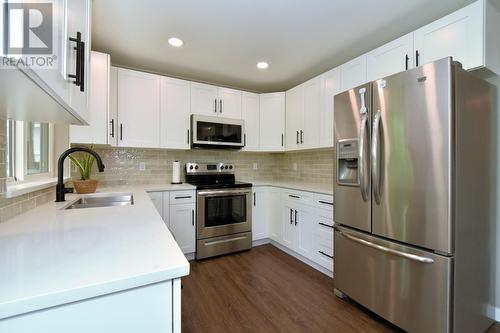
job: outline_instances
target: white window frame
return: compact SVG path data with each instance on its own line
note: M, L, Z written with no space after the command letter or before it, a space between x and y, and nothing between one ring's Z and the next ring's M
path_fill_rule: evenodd
M15 185L53 178L54 172L54 124L49 123L48 161L48 172L31 175L27 175L28 145L27 137L25 134L29 129L29 121L14 121L14 128L13 135L14 139L13 164L13 175L7 178L7 187Z

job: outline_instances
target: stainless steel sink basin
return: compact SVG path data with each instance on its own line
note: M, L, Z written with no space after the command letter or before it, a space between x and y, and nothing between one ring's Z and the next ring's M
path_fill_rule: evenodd
M80 198L75 201L63 209L70 209L93 208L98 207L119 206L132 205L134 204L133 195L131 194L115 194L111 195L86 196Z

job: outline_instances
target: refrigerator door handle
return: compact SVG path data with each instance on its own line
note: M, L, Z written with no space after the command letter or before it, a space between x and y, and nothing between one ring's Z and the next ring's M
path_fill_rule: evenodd
M371 151L372 173L372 180L374 196L376 204L380 204L381 200L380 183L381 179L380 174L380 161L379 146L380 128L381 112L379 109L374 117L374 121L372 135L372 147Z
M352 235L337 228L334 229L341 235L345 237L350 240L371 248L390 254L414 261L429 264L434 263L434 260L430 258L416 255L414 254L403 252L396 250L380 245L371 242L357 237Z
M360 133L359 144L359 179L361 194L364 202L368 201L368 191L367 189L368 185L365 181L366 161L365 147L367 143L366 136L367 136L368 118L367 114L363 114L361 121Z

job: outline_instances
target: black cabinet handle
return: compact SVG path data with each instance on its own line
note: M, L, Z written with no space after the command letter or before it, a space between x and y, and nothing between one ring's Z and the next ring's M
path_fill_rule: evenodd
M298 222L297 217L298 212L296 209L294 214L295 216L295 226L296 226Z
M292 218L293 210L294 209L290 209L290 224L294 223L293 222Z
M71 42L76 42L76 46L72 49L76 50L76 63L75 74L68 74L68 78L74 79L73 83L77 86L79 86L80 88L81 82L81 72L82 74L81 67L81 55L80 57L81 48L80 43L81 45L81 32L77 32L77 34L76 38L70 37L69 40Z
M405 56L405 70L408 70L409 66L409 57L407 53Z
M292 198L300 199L300 197L295 195L287 195Z
M419 57L420 55L418 50L417 49L415 55L416 53L416 67L420 66L419 65Z
M303 144L304 143L303 134L304 134L303 130L300 130L300 143Z
M120 124L120 139L122 142L123 138L123 126L121 122Z
M253 196L253 206L256 206L256 194L254 191Z
M192 196L176 196L175 199L185 199L192 198Z
M192 211L192 226L194 226L194 208Z
M217 99L214 99L214 113L217 113Z
M80 43L80 55L79 53L80 59L80 91L83 92L85 91L85 44L82 40Z
M318 222L318 224L323 226L328 227L333 229L335 227L333 225L329 225L321 222Z
M111 126L111 131L110 135L113 139L115 134L114 131L114 119L110 119L112 120L109 122Z
M191 143L190 142L190 131L188 128L187 133L187 144Z
M299 144L299 132L297 129L296 134L296 144Z
M244 146L246 146L246 132L244 135Z
M222 98L219 102L220 106L220 110L219 110L221 114L223 111L223 103Z
M319 253L323 255L332 259L334 259L334 257L327 254L322 251L318 251Z
M318 201L318 202L323 204L332 205L333 207L333 203L332 202L328 202L321 200Z
M281 145L283 148L284 144L284 135L282 132L281 137Z

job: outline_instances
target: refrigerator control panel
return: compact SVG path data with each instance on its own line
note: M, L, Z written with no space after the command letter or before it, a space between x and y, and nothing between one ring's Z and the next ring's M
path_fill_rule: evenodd
M359 177L358 173L359 155L358 147L359 139L353 139L339 140L337 144L337 184L341 185L352 186L359 186Z

